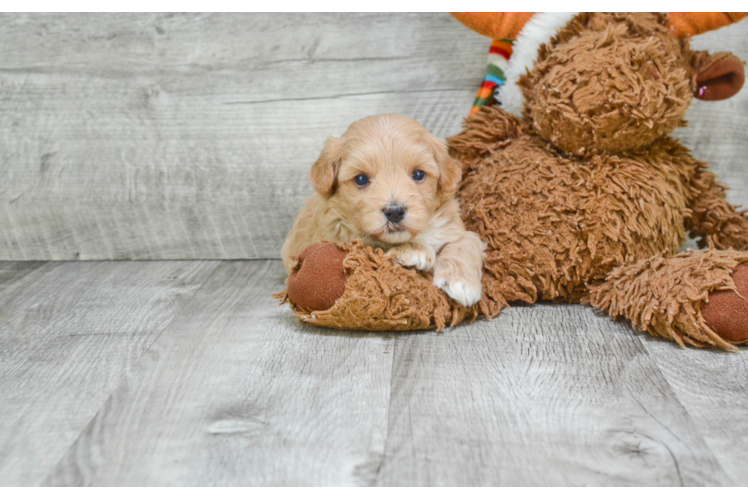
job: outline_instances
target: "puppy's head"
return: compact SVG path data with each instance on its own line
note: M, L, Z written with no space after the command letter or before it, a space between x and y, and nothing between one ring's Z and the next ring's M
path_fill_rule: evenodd
M368 117L353 123L340 138L329 138L319 158L311 169L310 180L315 189L328 199L328 205L353 232L368 236L387 244L401 244L413 238L428 225L431 216L457 189L462 176L460 166L449 156L445 142L435 137L413 119L399 115L389 114Z

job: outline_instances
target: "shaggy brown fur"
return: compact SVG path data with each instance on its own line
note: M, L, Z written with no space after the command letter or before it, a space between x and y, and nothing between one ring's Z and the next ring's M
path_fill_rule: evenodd
M566 152L581 155L604 150L613 153L644 146L669 133L683 123L682 118L691 99L690 80L690 52L687 41L676 38L668 31L665 15L600 14L579 14L546 46L541 47L534 69L519 81L525 97L525 116L540 136Z
M723 338L701 315L701 305L712 291L736 289L730 273L748 258L748 217L726 201L723 187L705 163L694 158L690 151L668 136L673 127L684 124L682 118L691 97L691 61L701 59L692 55L687 43L666 31L664 17L658 14L582 14L573 19L548 46L541 47L537 64L519 81L525 97L525 122L497 108L485 108L465 120L464 131L448 140L451 155L462 163L464 177L459 193L466 228L475 232L488 244L483 277L483 298L471 311L454 309L443 294L428 287L428 277L400 268L370 249L356 248L343 264L351 271L343 295L328 312L295 311L298 315L335 328L401 329L440 327L480 313L491 318L510 302L548 300L586 303L631 320L634 326L683 344L731 349L748 337ZM709 250L676 254L687 233L713 245Z
M682 253L670 258L654 257L617 268L609 276L605 283L593 288L590 298L591 305L607 311L613 317L621 316L631 320L633 326L653 334L676 341L682 346L686 343L696 346L714 346L735 351L733 344L745 343L745 340L733 340L732 344L716 333L707 323L701 314L702 302L708 300L710 292L718 290L736 290L731 274L738 264L748 261L748 252L712 250Z
M490 255L500 269L485 265L502 283L508 278L524 283L519 292L531 298L577 300L586 293L585 284L603 278L614 267L648 257L663 250L674 253L685 238L684 225L688 205L698 194L685 182L699 167L683 148L670 139L663 139L648 149L615 156L606 153L581 161L563 157L546 148L539 137L525 136L512 141L483 161L467 175L460 194L468 227L489 243Z
M467 308L452 300L443 292L432 285L432 278L430 274L402 267L380 249L362 245L359 239L351 243L327 243L349 253L342 263L347 277L343 294L330 309L323 311L307 311L290 300L286 291L273 295L283 302L289 302L295 315L307 323L341 329L364 330L391 330L400 331L435 328L439 330L466 319L473 320L479 315L478 305ZM335 269L330 269L331 274L336 275Z
M737 207L726 201L725 192L726 186L716 181L716 176L708 170L701 170L691 180L691 184L701 193L696 199L692 206L691 217L686 220L686 226L689 230L689 236L693 238L701 238L699 247L704 248L706 244L707 238L713 241L718 248L748 249L748 218L746 214L748 209L737 211Z

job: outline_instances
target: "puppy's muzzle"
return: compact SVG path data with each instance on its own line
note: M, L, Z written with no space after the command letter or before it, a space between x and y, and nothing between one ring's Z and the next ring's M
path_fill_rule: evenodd
M392 223L396 224L402 221L404 218L407 210L405 206L401 204L388 204L382 210L387 220Z

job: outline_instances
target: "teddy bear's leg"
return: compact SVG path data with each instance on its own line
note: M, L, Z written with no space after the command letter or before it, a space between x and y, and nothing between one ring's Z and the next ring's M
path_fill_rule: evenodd
M736 206L729 203L726 199L724 186L716 181L716 175L705 169L701 169L694 177L690 183L698 194L694 197L694 201L691 207L692 215L686 222L691 238L701 238L699 244L703 248L710 239L718 249L748 250L748 210L738 211Z
M604 282L590 287L589 303L607 312L613 317L624 317L630 320L635 327L675 341L681 345L714 346L729 350L735 350L735 345L748 342L748 252L712 249L684 252L669 258L655 257L622 266L611 271Z
M354 240L354 243L316 243L308 247L300 254L287 282L287 290L274 295L285 302L289 302L294 313L302 321L317 325L349 330L397 330L440 329L467 319L475 319L481 311L479 303L468 308L453 300L433 284L431 274L403 267L380 249L374 249Z

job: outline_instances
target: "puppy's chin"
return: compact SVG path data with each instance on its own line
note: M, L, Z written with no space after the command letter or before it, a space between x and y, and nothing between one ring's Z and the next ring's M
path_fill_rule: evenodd
M412 239L417 233L413 229L401 224L400 225L384 224L383 226L372 228L365 233L373 240L386 245L397 245L405 243Z
M414 235L409 231L404 228L386 228L378 237L379 240L387 244L396 245L404 243L410 240Z

